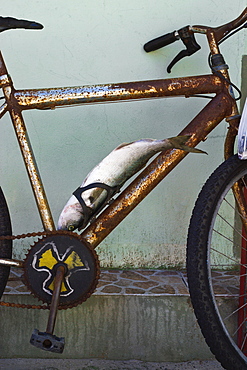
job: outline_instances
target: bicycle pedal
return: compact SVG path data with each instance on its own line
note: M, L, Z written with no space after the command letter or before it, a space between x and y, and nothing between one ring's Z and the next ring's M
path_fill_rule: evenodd
M36 329L34 329L30 341L31 344L40 349L47 351L58 353L62 353L64 348L65 342L64 337L58 338L60 337L55 336L55 335L44 332L40 332Z

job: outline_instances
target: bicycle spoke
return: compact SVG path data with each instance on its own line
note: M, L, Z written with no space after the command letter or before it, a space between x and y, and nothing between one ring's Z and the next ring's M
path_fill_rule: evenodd
M237 234L241 236L246 242L247 240L247 238L244 237L241 231L240 232L237 228L230 224L231 223L227 221L222 215L218 213L218 215L226 224L230 226L230 228L236 232L237 232Z
M222 252L221 252L218 250L214 248L211 248L211 250L225 257L231 261L232 261L240 266L246 267L246 266L240 263L238 263L240 262L236 260ZM227 240L229 240L228 238Z
M235 314L239 312L239 310L244 309L242 308L247 307L247 303L245 303L245 304L232 312L230 313L232 314L230 314L223 319L223 321L227 320L228 319ZM244 320L243 324L245 322Z
M247 338L247 334L245 334L244 340L240 349L243 351L246 343Z

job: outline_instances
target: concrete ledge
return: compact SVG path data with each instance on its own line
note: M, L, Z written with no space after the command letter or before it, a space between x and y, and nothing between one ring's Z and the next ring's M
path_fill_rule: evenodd
M37 349L29 344L30 337L34 327L45 332L48 311L34 310L1 307L1 313L2 319L0 325L1 330L0 345L1 357L9 358L13 357L48 358L98 358L116 360L126 360L133 359L145 361L183 361L199 359L208 359L213 358L204 342L194 316L189 297L183 296L160 296L118 295L94 295L83 304L75 308L63 311L59 311L55 334L66 338L66 345L63 355L57 355ZM19 303L38 303L30 296L23 296L10 297Z
M152 297L132 295L107 296L93 295L90 299L78 307L59 312L55 332L56 336L64 336L66 343L63 355L57 355L37 349L29 344L30 337L34 327L45 332L48 312L34 310L0 307L2 319L0 325L1 334L0 341L0 352L2 358L24 357L37 358L98 358L112 360L126 360L133 359L145 361L179 361L211 359L212 356L206 345L195 320L189 297L181 296L158 296ZM30 296L23 296L19 295L11 299L20 303L38 303Z
M154 361L162 362L169 361L208 360L214 358L204 341L194 315L186 285L186 274L174 271L147 270L141 271L103 271L99 285L96 291L85 303L72 309L59 311L55 330L55 334L60 337L65 337L65 352L61 355L39 350L28 343L34 328L45 332L48 315L48 310L36 310L0 307L2 319L0 323L1 336L0 341L0 357L5 358L23 357L28 358L54 358L81 359L94 358L110 360L129 360ZM7 290L10 293L17 290L17 285L24 294L5 294L2 300L31 304L41 304L37 300L27 293L20 282L14 282L15 288Z

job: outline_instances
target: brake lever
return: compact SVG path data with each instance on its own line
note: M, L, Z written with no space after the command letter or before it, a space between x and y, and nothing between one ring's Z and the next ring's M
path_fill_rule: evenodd
M171 70L174 65L180 60L187 56L189 56L189 54L187 50L184 50L180 51L178 55L174 58L170 64L168 65L167 70L168 73L171 73Z
M189 26L186 26L178 31L180 38L186 47L186 49L179 52L178 54L172 61L167 68L167 72L170 73L173 66L180 60L187 56L189 56L201 49L200 45L196 42L194 35L195 34L191 31Z

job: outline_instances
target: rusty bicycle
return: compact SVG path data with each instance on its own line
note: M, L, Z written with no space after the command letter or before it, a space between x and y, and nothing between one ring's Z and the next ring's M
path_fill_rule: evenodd
M191 55L201 49L195 38L196 33L205 34L210 49L209 64L212 73L205 75L137 82L60 88L16 90L0 53L0 83L4 101L0 109L0 119L8 112L11 118L40 215L44 230L28 234L12 235L11 221L6 200L2 189L0 195L0 295L2 296L8 279L10 267L24 268L24 280L31 293L43 301L44 305L29 307L50 309L46 332L41 332L35 329L31 338L31 343L41 349L59 353L63 352L64 340L53 334L58 309L71 308L85 301L94 292L99 276L99 264L95 249L111 232L155 187L189 152L175 147L160 149L161 153L125 188L121 190L122 181L113 185L94 177L80 186L72 195L73 202L64 209L64 215L73 204L76 215L81 216L73 221L69 218L57 228L54 222L31 146L22 112L32 109L53 109L60 106L78 105L173 96L206 96L210 101L178 135L185 138L186 148L193 148L206 137L224 118L229 125L225 143L225 162L219 166L203 187L195 206L189 227L187 251L187 272L192 303L203 334L213 353L226 369L247 369L247 253L246 246L247 224L246 188L247 176L247 164L234 153L234 146L240 120L240 116L233 88L238 89L231 81L225 60L219 49L219 44L240 30L247 27L247 7L239 17L228 23L215 28L197 25L184 27L153 40L144 45L145 51L149 52L181 40L185 46L168 67L168 71L183 58ZM12 259L12 240L28 237L41 237L30 249L25 261ZM43 29L40 23L1 17L0 22L0 31L18 28ZM18 304L1 302L2 305L18 307ZM84 196L87 192L90 196L87 203ZM219 285L225 289L219 295Z

